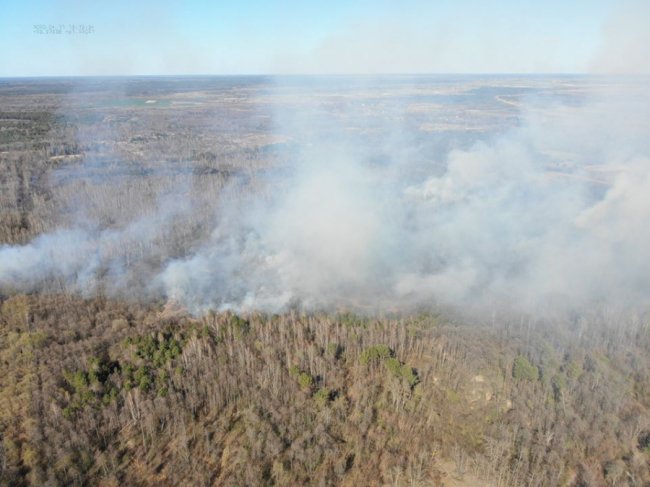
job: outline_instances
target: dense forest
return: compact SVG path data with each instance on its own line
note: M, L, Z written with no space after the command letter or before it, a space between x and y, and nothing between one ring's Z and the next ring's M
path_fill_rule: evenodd
M96 268L98 285L89 290L51 272L35 286L0 284L0 486L46 485L199 485L590 486L650 486L650 319L645 313L595 306L590 312L533 314L495 309L492 314L437 306L406 312L365 313L347 309L303 310L299 306L276 313L189 310L181 303L163 299L147 285L159 263L183 254L209 236L215 201L230 179L241 180L240 190L255 188L257 174L278 163L294 146L269 132L271 108L254 100L266 88L243 83L225 86L202 80L173 84L140 80L125 86L119 97L91 84L82 89L60 81L0 83L0 248L28 243L36 237L84 220L104 229L123 228L136 214L153 219L166 194L191 200L191 214L172 211L147 240L126 233L102 251L128 269L117 291L109 268ZM476 131L427 135L432 149L449 144L464 147L473 142ZM513 106L504 104L487 113L507 125L514 123ZM420 124L427 115L420 110L413 115ZM143 105L152 97L158 104Z
M365 318L352 315L299 314L265 315L210 314L197 319L164 306L58 296L15 296L2 301L1 451L2 482L8 485L327 485L646 485L650 480L650 375L648 366L650 335L646 321L625 323L625 332L614 334L603 316L577 323L508 322L480 323L427 314L405 318Z

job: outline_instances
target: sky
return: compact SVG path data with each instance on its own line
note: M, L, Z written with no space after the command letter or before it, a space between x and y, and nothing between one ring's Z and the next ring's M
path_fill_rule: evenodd
M650 73L650 28L650 0L481 0L407 0L401 1L333 0L317 2L293 0L189 1L169 0L117 1L75 0L0 0L0 76L230 74L516 73ZM60 33L47 31L50 27L61 28Z

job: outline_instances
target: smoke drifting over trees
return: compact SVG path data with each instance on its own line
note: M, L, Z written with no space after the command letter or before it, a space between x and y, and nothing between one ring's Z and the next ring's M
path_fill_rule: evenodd
M78 167L58 169L58 177L127 179L141 169L152 182L168 178L164 185L150 186L147 207L128 206L103 217L80 198L67 225L22 245L4 245L0 251L0 285L30 291L54 280L80 292L165 296L197 312L209 308L278 311L297 306L306 309L347 309L370 312L412 309L440 304L537 310L553 306L579 308L595 305L644 307L650 290L650 234L645 224L650 216L650 202L646 189L650 181L647 84L633 80L545 81L546 85L527 96L517 90L536 85L532 80L488 82L486 98L501 106L512 105L518 119L508 130L488 132L450 147L432 144L425 125L408 116L419 108L414 95L430 94L439 103L482 89L470 82L455 93L448 85L432 90L423 85L404 83L382 97L371 79L356 85L346 100L307 80L281 79L246 102L269 119L265 134L278 143L266 145L272 155L255 167L235 167L230 176L224 173L220 186L204 192L192 191L200 177L194 167L188 176L182 166L121 161L123 155L110 144L121 136L108 130L77 135L82 146L100 145L100 157L88 158ZM190 220L196 224L183 243L167 237ZM471 114L463 114L467 128L476 123Z
M400 160L407 148L392 140L382 150L387 162L378 166L371 163L372 150L355 137L343 136L335 142L312 140L308 151L301 153L285 186L262 203L241 208L226 205L227 218L215 229L208 244L194 256L169 264L162 277L170 295L208 306L282 308L294 299L310 307L333 307L358 304L380 308L403 308L439 301L455 304L515 302L519 305L538 307L550 299L582 306L602 301L641 305L648 293L648 233L644 223L650 216L650 202L646 194L649 171L645 107L626 111L627 103L590 103L584 106L534 109L523 118L521 126L489 141L444 154L432 154L429 160ZM213 274L197 274L196 268L216 269ZM443 160L444 170L440 172L435 156ZM567 170L554 170L553 165L567 164Z

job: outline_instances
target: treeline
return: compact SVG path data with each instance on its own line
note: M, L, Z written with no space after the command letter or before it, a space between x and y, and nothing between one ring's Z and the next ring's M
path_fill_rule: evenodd
M625 324L625 331L615 335L594 321L587 332L573 324L472 324L435 315L377 319L347 315L259 315L210 314L199 319L168 307L65 296L19 296L4 299L0 308L0 391L0 485L447 485L451 481L500 486L593 485L646 485L650 480L650 366L648 330L641 321Z

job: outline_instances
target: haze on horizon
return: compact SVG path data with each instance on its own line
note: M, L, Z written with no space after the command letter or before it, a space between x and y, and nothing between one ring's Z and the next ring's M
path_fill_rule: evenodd
M54 2L30 0L5 6L0 21L0 77L92 75L265 74L378 74L401 73L561 73L650 74L650 3L640 0L590 0L534 2L501 1L481 2L474 0L425 2L412 0L403 3L335 0L324 5L292 0L225 2L125 2L98 3L61 0ZM39 33L39 26L63 27L62 33ZM75 33L65 33L75 26Z

